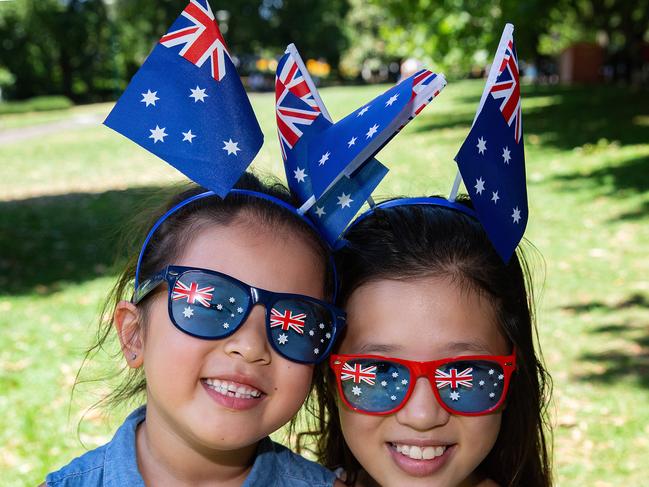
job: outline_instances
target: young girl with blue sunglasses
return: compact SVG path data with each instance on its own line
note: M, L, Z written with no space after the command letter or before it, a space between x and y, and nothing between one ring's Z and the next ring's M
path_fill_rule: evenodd
M339 253L337 260L341 277L341 301L348 314L348 327L318 379L318 450L320 462L333 469L339 469L348 486L549 486L551 482L545 415L548 397L549 378L535 351L532 298L528 268L520 248L507 265L499 257L472 211L461 203L437 199L379 207L360 220L346 233L347 245Z
M120 277L106 305L111 318L100 324L99 340L91 352L102 348L116 331L127 368L122 384L107 398L109 405L142 398L146 403L129 415L108 444L87 453L46 477L47 486L230 485L333 486L333 473L271 441L268 436L294 417L310 391L314 365L324 359L344 323L344 314L325 300L332 297L332 270L327 249L309 223L298 215L287 191L278 185L268 187L249 174L224 200L197 187L176 196L164 210L148 235L138 259L131 262Z

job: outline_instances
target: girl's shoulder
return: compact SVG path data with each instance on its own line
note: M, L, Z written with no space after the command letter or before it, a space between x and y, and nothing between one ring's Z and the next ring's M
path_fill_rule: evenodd
M307 459L285 447L267 438L260 443L254 465L243 487L259 485L276 485L284 487L329 487L334 485L335 474L320 464Z
M143 406L131 413L117 431L111 441L76 458L58 470L47 475L45 483L46 487L87 487L91 486L120 487L124 485L145 487L138 469L135 448L135 431L138 424L145 418L145 410Z

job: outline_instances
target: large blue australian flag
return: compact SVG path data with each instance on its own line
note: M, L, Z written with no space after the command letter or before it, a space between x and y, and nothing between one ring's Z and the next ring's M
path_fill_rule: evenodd
M167 33L160 40L133 78L104 123L169 163L197 183L224 197L252 161L263 144L263 135L207 0L191 0Z
M455 158L465 184L480 220L496 250L504 261L508 262L525 231L528 215L525 173L524 146L522 133L520 85L517 57L513 39L513 25L506 24L472 128Z

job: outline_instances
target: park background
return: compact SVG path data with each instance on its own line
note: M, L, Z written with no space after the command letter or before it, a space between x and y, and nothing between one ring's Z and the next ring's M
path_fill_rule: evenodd
M417 61L446 74L450 85L378 155L391 171L374 195L448 193L456 170L453 158L470 127L484 83L483 77L505 22L513 22L524 79L522 90L530 219L526 236L538 250L532 253L536 283L539 338L555 386L548 412L554 431L554 464L556 485L645 485L649 476L649 204L649 0L599 0L439 0L239 0L211 0L231 51L235 55L266 139L252 168L284 178L275 130L273 93L264 91L273 80L272 67L288 42L295 42L321 86L321 96L336 121L395 82L401 67ZM153 199L159 201L181 177L171 167L100 124L150 49L183 8L187 0L0 0L0 481L3 486L34 485L71 458L108 440L130 407L109 411L87 409L111 388L110 379L83 384L70 396L85 350L93 341L100 305L128 254L119 237L136 243L142 236L129 231L132 218ZM83 369L82 379L103 378L114 369L113 346Z

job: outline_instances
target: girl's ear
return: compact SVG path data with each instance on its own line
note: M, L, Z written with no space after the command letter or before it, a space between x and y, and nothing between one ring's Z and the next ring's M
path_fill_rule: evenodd
M113 317L113 323L117 331L122 351L130 368L139 368L143 363L144 342L142 332L141 314L136 305L128 301L122 300L117 303Z

